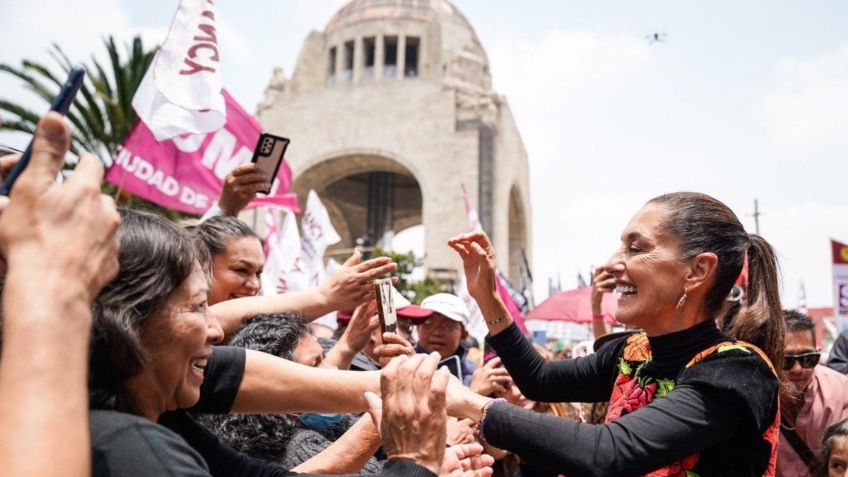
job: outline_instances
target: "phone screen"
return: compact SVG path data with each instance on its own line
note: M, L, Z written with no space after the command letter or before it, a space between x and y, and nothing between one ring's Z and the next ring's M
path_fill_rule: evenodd
M397 332L397 317L392 290L392 278L382 278L374 281L375 293L378 306L378 314L382 332Z
M449 372L461 380L462 378L461 369L461 365L459 357L454 355L440 361L439 367L448 367Z
M257 164L258 168L266 174L271 180L272 186L277 174L280 166L284 158L285 152L290 140L287 138L266 133L260 135L251 161ZM261 192L266 194L270 193L270 189Z

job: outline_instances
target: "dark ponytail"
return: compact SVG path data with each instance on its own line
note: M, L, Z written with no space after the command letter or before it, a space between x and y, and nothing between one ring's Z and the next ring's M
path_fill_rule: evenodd
M729 333L735 338L756 345L769 357L778 375L782 378L785 332L785 322L779 294L779 266L773 249L767 241L757 234L749 234L750 244L748 251L749 279L747 302L747 308L730 323Z
M726 313L727 298L742 270L746 254L748 258L749 276L748 309L735 316L728 315L729 323L720 324L734 338L749 342L760 348L771 361L779 379L783 382L782 372L785 326L779 297L778 266L775 254L771 246L760 236L748 234L732 210L719 200L704 194L689 192L677 192L656 197L647 203L661 205L666 211L662 226L679 240L679 255L682 260L689 260L701 253L714 253L718 259L713 284L706 294L704 304L707 314L719 322Z

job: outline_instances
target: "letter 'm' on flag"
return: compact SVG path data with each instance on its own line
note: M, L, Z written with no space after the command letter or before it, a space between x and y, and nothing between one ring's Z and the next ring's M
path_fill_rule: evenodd
M215 131L223 126L226 120L225 100L222 94L223 82L220 66L220 59L213 0L182 0L175 15L165 41L157 53L137 90L132 102L133 107L141 119L148 127L158 142L183 134L200 134Z
M224 90L225 104L228 112L226 125L212 133L177 137L157 143L151 130L142 121L136 124L113 159L113 164L106 176L107 181L126 191L169 209L200 215L206 212L221 194L224 178L235 166L251 161L254 148L262 131L261 126ZM292 172L284 160L268 195L260 194L247 208L259 206L276 206L299 212L297 196L289 192Z

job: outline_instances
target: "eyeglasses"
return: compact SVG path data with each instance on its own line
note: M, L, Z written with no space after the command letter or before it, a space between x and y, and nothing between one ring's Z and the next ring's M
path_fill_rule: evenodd
M448 321L444 322L441 326L437 327L435 325L435 321L429 319L418 325L428 331L434 331L439 328L443 333L450 333L459 331L462 329L462 325L460 323L452 321Z
M796 361L800 363L801 367L805 369L813 368L820 361L821 352L816 351L793 355L784 355L784 364L783 369L786 370L793 368Z

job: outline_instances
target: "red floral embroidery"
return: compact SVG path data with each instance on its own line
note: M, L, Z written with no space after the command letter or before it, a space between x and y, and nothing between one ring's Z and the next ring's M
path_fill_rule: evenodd
M646 405L652 401L657 388L657 383L653 380L644 386L638 384L631 389L624 403L623 411L632 412Z
M686 477L695 473L689 473L687 476L687 471L691 471L695 466L699 459L699 454L695 454L686 458L681 461L664 468L656 470L645 475L645 477Z

